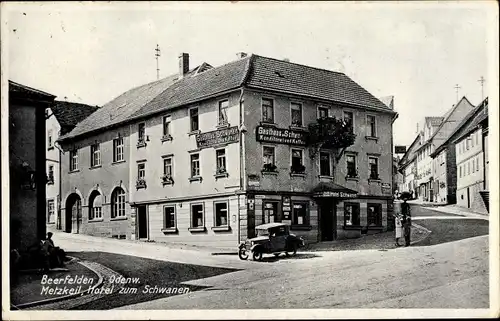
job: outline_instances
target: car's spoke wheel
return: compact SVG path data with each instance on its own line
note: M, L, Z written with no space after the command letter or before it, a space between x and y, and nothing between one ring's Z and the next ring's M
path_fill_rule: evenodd
M286 256L295 256L297 251L297 244L293 244L291 247L291 249L286 252Z
M253 254L253 260L256 261L261 261L262 257L262 252L256 251L254 251Z
M242 260L247 260L249 256L246 250L247 249L240 249L238 255L239 253L239 258Z

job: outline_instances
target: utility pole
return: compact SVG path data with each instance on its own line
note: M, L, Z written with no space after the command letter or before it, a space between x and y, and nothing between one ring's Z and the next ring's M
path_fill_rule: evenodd
M157 46L155 50L156 67L157 75L157 81L160 77L159 72L159 61L158 59L161 55L160 49L158 43Z
M479 80L477 81L481 83L481 88L482 100L484 100L484 82L486 81L482 75Z
M458 104L458 92L460 88L461 90L461 88L457 83L454 88L455 88L456 92L456 100Z

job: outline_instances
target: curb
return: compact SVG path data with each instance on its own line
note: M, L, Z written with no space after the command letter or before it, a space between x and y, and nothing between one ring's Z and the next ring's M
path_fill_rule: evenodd
M55 298L47 299L15 305L16 308L20 309L33 307L66 300L85 295L89 293L93 290L102 286L104 280L103 275L91 267L85 264L85 261L81 262L74 258L68 262L76 261L74 262L85 267L95 273L99 278L95 286L91 287L84 291L73 294Z
M411 242L410 241L410 246L416 245L417 244L427 239L432 232L432 231L424 227L413 222L412 223L415 227L424 231L428 234L427 235L421 239L417 241Z

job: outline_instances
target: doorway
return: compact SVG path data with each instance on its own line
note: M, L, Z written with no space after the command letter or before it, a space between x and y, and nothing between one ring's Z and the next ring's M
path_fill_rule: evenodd
M78 194L72 193L68 198L66 203L65 216L65 232L72 233L73 217L76 221L76 233L79 233L79 229L82 218L81 198Z
M147 213L147 209L146 205L141 205L137 207L137 213L138 231L138 235L139 239L148 239L148 224Z
M321 241L332 241L336 239L336 215L335 217L336 209L336 202L332 199L327 199L320 201L318 206L319 208L320 221L321 237Z

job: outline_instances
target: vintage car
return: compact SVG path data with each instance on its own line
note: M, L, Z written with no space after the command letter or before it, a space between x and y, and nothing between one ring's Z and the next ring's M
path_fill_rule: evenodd
M298 248L305 245L303 238L289 233L289 225L282 223L268 223L256 227L257 236L241 243L239 247L239 258L246 261L251 253L253 260L258 261L262 259L263 254L273 254L276 256L283 252L288 256L296 254Z

